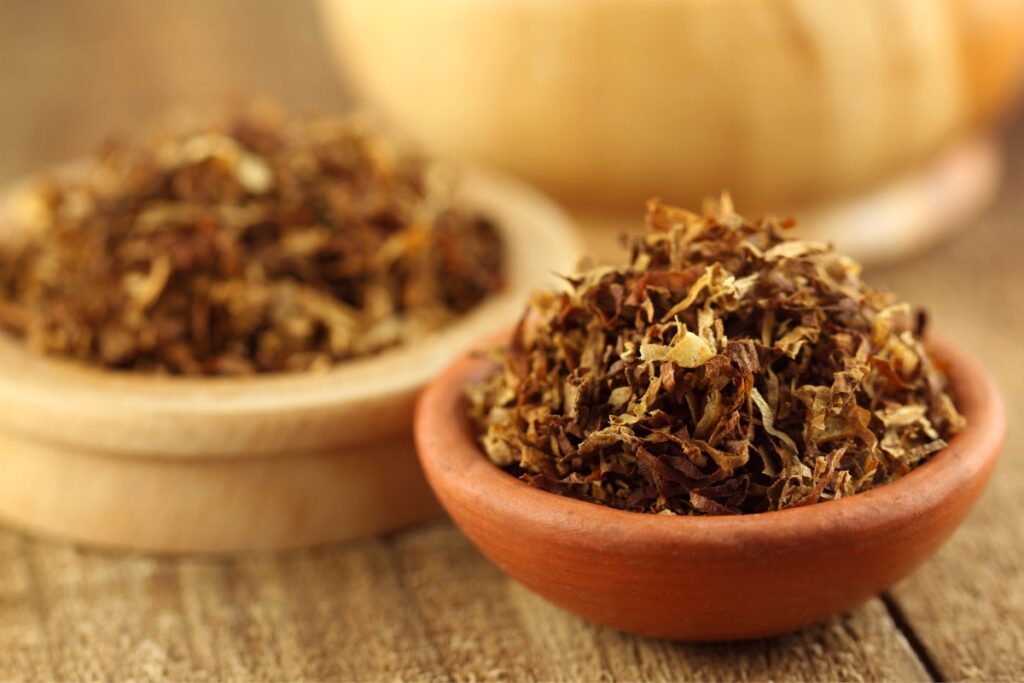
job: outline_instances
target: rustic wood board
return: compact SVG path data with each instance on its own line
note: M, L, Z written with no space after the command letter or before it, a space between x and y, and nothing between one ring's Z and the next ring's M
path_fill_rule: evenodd
M998 375L1007 400L1010 425L1006 456L978 509L940 554L886 597L827 623L791 636L747 643L696 646L643 639L588 624L542 601L495 570L447 523L438 523L393 536L301 552L221 560L156 558L89 551L0 529L0 680L317 680L380 679L1011 680L1024 678L1024 444L1020 414L1024 411L1024 269L1024 119L1012 129L1008 180L997 204L961 236L907 263L869 273L871 278L932 309L935 326L981 356ZM136 126L174 103L205 104L237 92L265 91L300 106L337 107L345 100L320 45L310 7L297 3L234 0L137 3L126 0L34 3L0 0L0 182L44 163L78 155L107 132Z
M442 522L391 537L308 551L225 560L190 559L176 560L98 553L0 531L0 680L371 680L378 679L553 680L724 680L928 680L927 673L879 600L824 625L785 637L739 644L689 645L641 638L594 626L550 605L496 572L450 524Z

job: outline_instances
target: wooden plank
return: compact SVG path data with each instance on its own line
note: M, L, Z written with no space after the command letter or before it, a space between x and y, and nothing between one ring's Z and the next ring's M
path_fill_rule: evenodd
M46 628L47 616L44 611L43 602L38 594L37 569L31 565L23 551L25 542L22 537L0 529L0 680L52 680L57 676L53 667L54 655Z
M52 542L23 539L9 531L0 531L2 617L0 680L278 680L429 679L518 680L724 680L927 680L927 675L878 599L849 615L787 637L738 644L696 645L646 639L590 624L551 605L500 574L449 523L438 523L392 537L281 555L256 555L230 560L188 559L174 560L88 551Z
M905 297L930 309L935 328L972 350L987 364L1001 385L1008 413L1008 435L1003 459L978 507L946 547L893 593L910 626L943 676L951 680L1021 680L1024 676L1024 444L1024 301L1024 269L1020 268L1024 250L1024 119L1019 119L1007 144L1011 154L1003 192L994 206L962 235L932 252L901 267L872 274Z
M789 636L746 643L686 644L638 637L589 623L552 605L496 571L451 526L438 525L419 532L397 536L394 543L410 594L419 612L429 620L429 636L445 662L444 677L490 680L836 680L927 680L928 675L878 599L851 614Z

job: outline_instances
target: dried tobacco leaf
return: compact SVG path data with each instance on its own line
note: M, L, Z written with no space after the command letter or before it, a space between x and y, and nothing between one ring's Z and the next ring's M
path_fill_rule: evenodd
M946 381L922 342L924 317L860 281L858 264L823 244L784 237L792 221L742 219L725 196L698 215L654 201L648 205L646 236L633 240L628 267L589 269L567 279L568 291L536 293L506 348L497 351L498 371L470 389L471 415L487 455L498 465L538 488L622 509L667 514L738 514L783 509L856 494L898 478L939 450L964 423L946 390Z
M493 223L452 203L450 184L435 165L356 118L288 118L275 111L252 108L228 117L158 134L144 144L112 144L102 151L84 178L43 181L27 203L34 218L26 239L0 247L0 326L24 338L32 349L113 369L192 375L226 375L316 369L418 339L473 307L503 284L502 244Z

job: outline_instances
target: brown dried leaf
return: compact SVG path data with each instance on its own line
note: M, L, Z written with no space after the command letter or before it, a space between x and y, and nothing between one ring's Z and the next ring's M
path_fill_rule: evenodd
M944 387L946 382L920 340L920 324L891 295L871 289L859 279L860 266L822 244L786 239L779 221L744 221L725 200L698 215L653 201L648 205L648 234L632 242L629 266L591 269L567 279L567 291L536 294L506 350L498 355L503 369L470 390L472 413L485 450L494 462L539 488L618 508L665 514L734 514L780 509L848 496L897 479L937 450L963 423ZM507 443L516 441L533 444L528 463L513 463ZM546 408L544 419L533 419L540 407Z
M99 154L89 174L77 180L43 182L21 205L26 225L24 240L0 244L0 325L38 351L115 369L180 374L235 374L324 369L337 362L415 341L474 307L503 284L502 244L492 222L455 204L436 167L414 151L385 138L357 118L289 119L254 108L223 120L200 122L184 130L161 131L143 144L111 144Z

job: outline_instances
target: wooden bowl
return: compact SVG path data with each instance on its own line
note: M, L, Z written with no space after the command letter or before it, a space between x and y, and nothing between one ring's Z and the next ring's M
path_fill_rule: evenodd
M632 212L652 195L689 207L727 188L748 211L788 210L865 191L939 153L969 130L985 128L1004 115L1019 90L1024 72L1024 4L1016 0L839 0L795 3L758 0L589 0L480 2L472 0L362 2L358 0L320 0L323 28L348 83L436 152L462 155L515 172L572 207Z
M992 379L974 359L948 343L935 340L931 348L950 362L954 396L969 425L931 460L898 481L852 497L794 509L742 516L670 517L622 511L534 489L494 466L477 446L466 417L465 384L494 370L489 362L468 357L458 361L428 387L418 404L414 428L419 456L432 488L455 522L496 566L549 600L588 619L628 631L668 638L705 641L750 638L779 634L820 621L854 607L903 578L939 547L966 515L984 488L1001 450L1005 429L1004 409Z
M413 400L428 380L479 337L511 326L532 289L548 284L553 272L571 270L579 252L577 234L562 212L539 194L513 181L478 170L466 170L458 190L464 202L495 217L506 241L509 280L505 289L456 322L416 344L342 364L325 373L231 378L174 378L109 372L35 355L8 335L0 335L0 516L33 531L94 544L162 552L205 552L298 547L387 531L440 513L416 463L411 434ZM13 190L2 204L0 226L16 231L19 190Z

